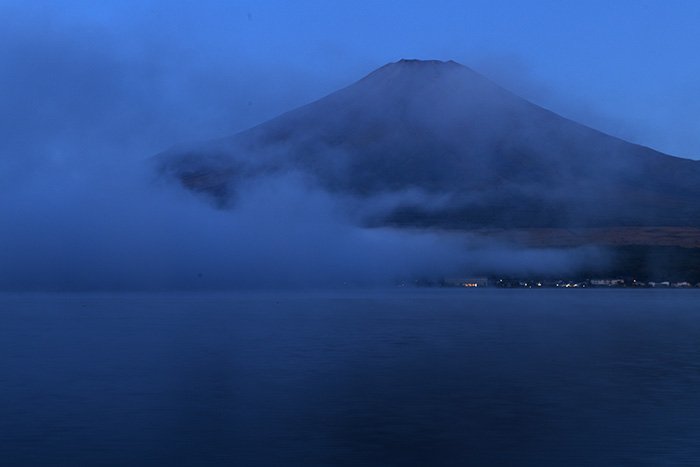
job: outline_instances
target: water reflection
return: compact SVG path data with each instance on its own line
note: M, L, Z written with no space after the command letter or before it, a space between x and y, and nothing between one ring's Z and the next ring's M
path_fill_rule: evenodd
M693 291L425 291L414 291L176 296L1 296L0 305L1 376L0 449L8 465L638 465L696 465L700 455L696 441L700 430L700 320L695 306L700 297Z

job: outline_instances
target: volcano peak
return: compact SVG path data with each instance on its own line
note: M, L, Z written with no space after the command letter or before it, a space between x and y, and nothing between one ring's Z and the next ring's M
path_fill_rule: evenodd
M379 196L417 192L450 200L444 203L409 201L382 214L376 224L464 230L483 228L551 228L574 227L597 228L655 226L700 228L700 163L672 157L621 140L562 117L509 92L487 78L454 61L403 59L388 64L345 88L225 140L186 150L170 151L160 157L163 170L179 179L186 188L212 196L225 206L242 179L295 169L307 174L323 189L363 199Z

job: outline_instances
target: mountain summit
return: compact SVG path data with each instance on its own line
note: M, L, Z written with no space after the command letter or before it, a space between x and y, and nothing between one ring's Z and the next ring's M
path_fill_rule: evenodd
M700 227L700 162L674 157L616 138L562 117L517 96L469 68L451 61L402 60L383 66L348 87L229 138L187 148L172 149L158 156L161 172L177 180L188 189L208 196L220 207L234 206L238 182L244 178L265 176L278 171L297 170L307 174L322 189L369 202L377 195L407 193L421 194L364 219L369 224L459 230L502 229L604 229L608 232L635 229L692 229L682 238L700 244L695 228Z

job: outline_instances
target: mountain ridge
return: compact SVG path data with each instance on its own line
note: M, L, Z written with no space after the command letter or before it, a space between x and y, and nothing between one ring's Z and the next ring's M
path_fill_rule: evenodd
M232 136L189 148L172 150L158 156L161 172L179 181L185 188L206 195L220 207L234 206L238 180L289 170L301 170L326 191L368 200L379 195L413 190L449 198L448 206L405 201L384 214L374 214L364 221L369 225L466 230L485 228L602 228L625 227L700 227L700 162L668 155L647 147L628 142L560 116L505 89L471 69L452 61L402 59L379 68L347 87Z

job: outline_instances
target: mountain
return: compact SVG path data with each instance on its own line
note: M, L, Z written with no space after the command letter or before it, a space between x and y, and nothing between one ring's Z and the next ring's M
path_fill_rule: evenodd
M530 243L571 245L582 244L657 245L692 248L700 246L700 162L676 157L621 140L565 118L517 96L465 66L452 62L403 60L383 66L353 84L308 105L296 109L229 138L167 151L157 157L161 173L176 180L189 190L205 195L222 209L234 205L239 181L287 170L300 170L326 191L369 203L381 196L412 193L379 213L374 209L364 219L365 224L485 232Z

